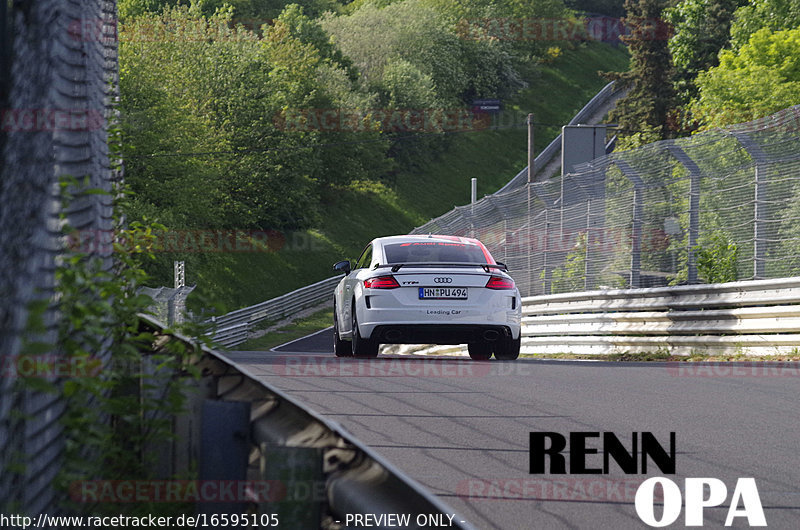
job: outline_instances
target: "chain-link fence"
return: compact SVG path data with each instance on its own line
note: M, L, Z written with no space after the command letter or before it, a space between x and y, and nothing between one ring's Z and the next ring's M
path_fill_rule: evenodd
M800 274L800 105L755 121L701 133L685 138L657 142L637 149L614 153L581 166L576 173L548 181L527 184L488 196L474 204L458 207L412 232L475 236L485 243L498 261L506 263L524 296L594 289L604 287L639 287L784 277Z
M155 288L143 287L139 289L139 293L148 295L153 299L153 303L148 307L158 321L169 326L181 323L186 320L186 299L196 286L183 286L177 289L173 288L163 287Z

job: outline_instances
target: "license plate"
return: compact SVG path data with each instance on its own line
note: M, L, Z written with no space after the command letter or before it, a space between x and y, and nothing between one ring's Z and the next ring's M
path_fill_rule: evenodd
M434 287L419 287L419 299L444 299L449 300L453 299L460 300L464 300L468 298L468 288Z

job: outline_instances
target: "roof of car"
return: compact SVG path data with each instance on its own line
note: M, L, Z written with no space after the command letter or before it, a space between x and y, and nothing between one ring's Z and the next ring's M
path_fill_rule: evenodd
M423 239L433 242L453 242L483 246L479 240L472 238L456 236L429 234L431 235L423 235L416 234L412 235L403 235L382 237L374 239L373 242L384 245L387 244L419 241Z

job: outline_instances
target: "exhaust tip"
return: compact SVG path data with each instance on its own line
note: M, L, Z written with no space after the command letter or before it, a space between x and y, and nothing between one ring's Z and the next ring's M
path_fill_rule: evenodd
M400 330L392 329L385 332L384 337L386 341L391 342L398 340L403 336L403 334Z
M489 341L495 341L499 339L500 338L500 334L495 330L488 330L483 333L483 336L484 340Z

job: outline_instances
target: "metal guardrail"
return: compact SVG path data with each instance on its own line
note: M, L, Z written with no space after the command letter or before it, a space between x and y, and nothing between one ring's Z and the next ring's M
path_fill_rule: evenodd
M280 518L280 528L320 528L323 522L314 518L345 521L346 514L411 514L411 525L403 528L419 528L414 523L419 515L437 515L448 522L448 515L454 515L452 527L467 530L474 528L442 501L339 425L265 382L217 351L197 344L191 339L174 332L164 333L164 325L147 315L139 315L141 328L155 332L160 348L168 341L179 341L192 347L192 362L201 375L201 379L186 386L187 408L172 421L175 435L163 449L165 468L180 473L199 468L199 480L247 480L253 489L243 506L238 502L199 502L198 510L209 515L216 513L280 513L297 516L298 510L304 523ZM215 432L222 443L232 440L246 451L244 459L221 451L219 446L203 447L208 432ZM247 411L240 429L237 421L231 423L224 415L207 413L231 408ZM276 478L269 469L284 466L291 470L289 477ZM208 460L215 461L214 476L202 476ZM306 488L292 489L298 482ZM220 431L235 424L237 429ZM271 491L278 495L261 497ZM278 466L276 459L286 459ZM258 486L269 486L269 491Z
M305 448L318 450L321 461L317 463L322 475L323 502L333 519L339 518L344 523L345 514L410 514L412 523L408 528L419 528L413 522L421 515L439 514L447 520L447 515L456 515L455 511L366 445L355 438L337 423L330 420L281 391L264 382L217 351L205 349L200 365L207 384L201 385L211 399L229 401L245 401L251 403L253 412L250 421L251 467L250 474L263 473L263 461L277 448ZM461 517L455 516L451 527L467 530L474 528ZM261 507L269 511L277 508L275 504L267 504Z
M557 353L598 354L667 350L670 354L683 355L694 353L740 353L754 355L795 353L800 345L800 277L643 289L603 290L522 298L523 328L522 352L527 353Z
M613 80L602 89L575 115L568 125L574 125L582 123L592 114L620 91ZM560 133L545 149L541 151L534 161L534 169L542 168L561 150L562 136ZM495 193L501 193L525 184L527 181L527 166Z
M265 320L272 321L288 317L302 310L322 303L328 299L332 300L333 290L342 277L335 276L301 288L291 292L258 304L230 312L224 315L210 318L207 322L215 325L214 329L209 334L217 344L226 347L231 347L246 341L252 325Z

